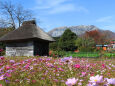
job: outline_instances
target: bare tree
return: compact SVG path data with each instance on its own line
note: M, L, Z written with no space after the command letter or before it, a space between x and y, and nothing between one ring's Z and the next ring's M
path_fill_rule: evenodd
M21 6L23 5L18 5L15 10L15 15L18 22L18 26L20 27L20 25L21 25L23 21L27 20L32 19L32 13L28 10L23 10L25 9Z
M29 10L25 10L22 5L15 5L10 1L6 1L4 2L0 2L0 8L3 18L6 18L4 19L2 19L0 20L0 23L4 23L3 22L7 24L8 25L9 25L13 28L15 29L18 23L18 27L20 27L20 25L21 25L23 21L32 19L32 14ZM4 21L1 21L2 20L4 20ZM7 23L6 21L5 20L7 20Z
M0 28L5 28L9 26L7 20L5 20L2 18L0 18Z
M0 8L2 11L2 15L5 16L7 16L5 17L9 20L9 24L11 24L11 25L15 30L15 19L14 12L15 8L13 4L10 2L0 2L1 4L0 3ZM4 18L3 20L5 20Z

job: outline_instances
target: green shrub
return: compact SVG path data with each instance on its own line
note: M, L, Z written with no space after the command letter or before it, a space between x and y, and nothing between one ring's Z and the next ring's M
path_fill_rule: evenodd
M52 51L51 55L49 56L56 57L62 57L66 55L66 51Z
M0 56L4 56L5 55L5 51L3 50L2 52L0 48Z

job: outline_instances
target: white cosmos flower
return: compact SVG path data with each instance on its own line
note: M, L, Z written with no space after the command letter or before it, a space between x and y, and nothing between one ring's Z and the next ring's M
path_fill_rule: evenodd
M68 78L65 84L68 86L72 86L75 85L78 80L78 79L73 78L69 78L69 80Z
M103 76L95 75L97 76L94 76L90 77L90 81L88 82L94 83L98 83L96 84L104 82L103 81Z

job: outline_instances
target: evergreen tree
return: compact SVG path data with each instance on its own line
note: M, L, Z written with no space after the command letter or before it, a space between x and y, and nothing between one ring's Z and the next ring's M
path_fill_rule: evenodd
M70 30L71 29L66 29L62 36L60 38L58 44L58 49L66 51L74 51L77 47L75 45L75 40L77 39L77 35Z

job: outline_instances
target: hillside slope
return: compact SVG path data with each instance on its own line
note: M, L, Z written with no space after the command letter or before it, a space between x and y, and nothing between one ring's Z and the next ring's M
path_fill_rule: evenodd
M62 27L56 28L48 32L48 34L52 36L53 37L58 37L62 35L67 28L68 28L73 32L77 34L75 35L80 35L86 32L87 31L89 31L98 29L100 29L93 25L84 26L86 25L79 25L81 26L76 26L66 27Z
M106 34L106 36L112 40L112 39L115 40L115 33L113 32L112 31L99 29L99 28L93 25L87 25L89 26L83 25L79 25L81 26L76 26L66 27L68 26L55 28L47 33L49 34L49 35L53 37L60 37L68 27L72 32L77 33L75 34L79 36L85 33L86 31L99 30L101 32Z

